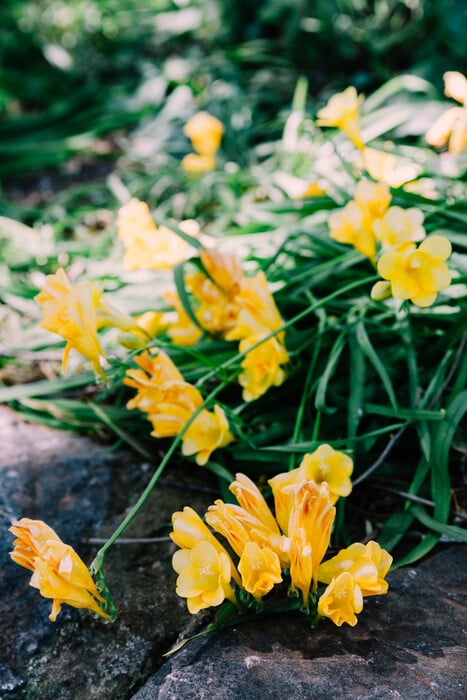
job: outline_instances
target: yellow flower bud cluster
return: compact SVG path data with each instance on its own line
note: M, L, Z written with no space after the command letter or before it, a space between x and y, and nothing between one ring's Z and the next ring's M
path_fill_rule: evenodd
M137 389L137 395L126 404L128 409L136 408L145 413L153 427L152 435L157 438L177 436L192 416L203 405L203 397L196 387L184 380L181 374L166 353L160 351L153 355L146 351L134 358L139 368L127 370L124 384ZM205 465L214 450L226 446L234 439L229 429L228 421L222 408L216 404L213 411L202 408L182 437L182 453L186 456L196 455L196 462L200 465Z
M188 611L195 613L204 608L220 605L226 598L241 608L248 594L255 607L263 606L263 598L277 585L288 579L290 594L301 594L301 609L312 614L312 620L326 616L339 626L345 622L353 626L357 621L356 614L362 611L364 596L387 593L388 584L384 579L392 561L391 556L374 541L364 545L357 542L323 563L330 540L335 514L334 503L340 495L349 495L351 488L352 459L327 445L322 445L314 453L306 455L297 469L276 476L269 480L275 502L275 515L254 483L246 475L238 474L229 488L236 498L237 505L217 500L208 509L205 515L206 523L226 541L238 560L237 566L231 555L196 513L189 506L173 515L171 538L180 549L173 556L173 567L178 575L176 587L178 595L187 599Z
M244 275L237 257L233 254L219 252L215 249L204 249L199 253L206 272L197 272L187 277L185 283L198 305L194 311L199 327L194 323L186 312L177 294L173 292L166 294L166 301L174 307L177 313L176 320L168 327L168 334L175 343L188 346L194 344L202 335L201 327L210 334L228 340L238 340L240 353L247 353L241 365L242 371L238 378L243 390L244 401L252 401L263 395L270 387L282 384L286 376L283 367L290 360L285 345L285 335L282 331L270 338L266 338L270 333L279 329L283 322L272 296L265 276L262 270L251 278Z
M86 566L70 545L64 544L53 529L41 521L23 518L18 521L13 521L10 531L18 538L14 541L14 549L10 554L13 561L33 572L30 582L31 586L38 589L45 598L53 599L52 610L49 617L54 622L64 603L77 608L86 608L105 619L111 619L102 607L104 600L100 594Z
M371 295L374 300L382 300L392 295L396 299L408 299L418 306L425 307L433 304L439 292L447 288L451 280L449 269L445 262L451 254L451 246L448 240L442 236L432 235L427 238L423 223L423 212L416 208L404 209L398 206L390 206L391 198L389 187L385 184L362 180L357 185L355 197L341 209L331 214L329 218L330 237L339 242L353 245L357 250L377 263L378 272L387 282L377 282L372 290ZM422 241L418 248L415 243Z
M189 138L196 153L187 154L182 161L182 166L185 171L194 174L201 174L215 169L216 165L216 155L221 143L224 130L223 124L215 117L204 111L195 114L185 125L183 130L186 136Z

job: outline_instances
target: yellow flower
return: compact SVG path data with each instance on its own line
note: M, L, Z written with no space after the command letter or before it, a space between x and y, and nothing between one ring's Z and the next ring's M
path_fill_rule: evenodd
M435 147L440 148L448 142L448 151L451 153L461 153L467 146L467 111L466 107L453 107L442 114L430 128L426 134L425 138L428 144Z
M261 548L256 542L248 542L245 547L238 566L238 569L242 577L242 587L258 600L271 591L275 584L282 581L280 561L276 553L267 547Z
M100 606L103 601L87 568L72 547L63 543L54 530L41 521L23 518L18 521L13 521L10 531L18 538L14 541L14 551L10 553L11 558L20 565L33 571L30 585L38 589L44 597L53 599L52 610L49 617L54 622L64 603L77 608L88 608L105 619L110 619Z
M229 503L225 504L222 500L218 499L211 505L210 505L206 514L206 521L212 528L226 539L231 547L240 558L247 543L254 539L251 532L256 531L263 533L267 539L269 531L259 519L254 515L249 513L238 505Z
M303 604L306 610L309 606L309 594L313 573L313 560L311 544L306 540L304 530L302 529L296 529L293 534L290 541L290 564L291 590L294 591L297 587L302 593Z
M358 205L352 200L342 208L330 214L328 222L330 233L330 237L338 242L351 245L364 255L372 259L376 256L376 239L370 223L364 217Z
M330 618L337 626L341 626L344 622L352 626L357 625L357 619L355 613L360 613L363 608L363 599L361 591L350 572L344 572L332 580L320 597L318 603L318 614L322 616Z
M298 199L321 196L326 195L326 191L321 185L319 181L315 180L308 183L304 190L298 195L296 195L297 200Z
M383 249L388 249L396 247L402 243L411 242L417 242L423 240L426 235L423 225L424 214L420 209L416 208L403 209L398 206L393 206L388 209L383 217L375 221L373 226L377 239L382 243Z
M219 149L224 131L223 124L215 117L204 111L201 111L191 117L185 125L183 130L185 134L190 140L195 151L203 156L213 156Z
M169 382L183 382L183 377L172 361L165 352L160 351L155 355L151 355L148 351L144 351L139 355L135 357L135 361L141 369L131 369L127 370L126 375L123 381L124 384L137 389L137 395L127 403L127 408L130 410L135 408L148 413L161 401L163 395L160 387Z
M449 71L444 74L445 90L446 96L451 97L464 106L451 108L442 114L430 128L425 137L427 142L431 145L437 147L441 147L448 142L448 151L452 153L461 153L467 146L467 80L465 76L458 72L454 71Z
M239 307L238 320L233 329L226 334L226 340L239 340L257 334L266 334L277 329L283 324L283 320L278 310L271 293L264 272L260 271L253 277L242 277L239 282L238 293L234 295L234 301ZM276 337L282 342L285 334L279 333Z
M337 555L321 564L318 571L318 580L324 583L329 583L342 572L347 571L351 573L355 581L359 586L363 596L379 595L387 593L388 584L384 579L391 565L393 559L389 553L383 549L375 541L371 541L366 544L356 543L340 551Z
M181 164L182 168L188 173L193 174L202 174L215 170L217 163L215 156L211 155L205 155L194 153L189 153L183 157Z
M286 380L286 374L282 366L290 360L286 349L276 337L271 337L247 353L241 364L243 371L238 377L238 381L243 388L243 400L249 402L255 400L261 396L272 386L279 386ZM256 334L242 339L239 345L239 353L244 352L261 340L262 335Z
M164 295L164 301L176 310L176 314L175 319L169 322L167 334L175 344L185 347L194 345L202 336L203 332L191 319L186 312L180 299L176 292L169 290Z
M386 184L392 187L400 187L406 183L415 179L422 171L422 167L407 158L404 158L398 155L368 147L365 148L362 154L364 167L369 174L373 179Z
M168 314L164 312L148 311L135 318L135 322L141 330L139 331L135 329L133 333L119 336L119 343L128 349L135 350L143 347L147 344L149 340L155 338L166 330L169 324Z
M318 574L318 568L327 550L330 540L332 527L335 517L336 510L331 503L327 482L320 483L319 488L313 481L305 481L294 490L294 498L288 525L288 534L291 539L297 531L303 530L305 539L311 545L312 561L312 571L313 591L317 590Z
M229 558L224 552L219 552L209 541L200 541L190 550L182 549L175 552L172 561L173 568L179 574L176 584L176 591L178 595L187 599L187 606L190 613L195 614L200 610L208 607L220 605L226 598L236 603L235 594L230 584L231 576L231 570Z
M313 481L318 485L324 482L328 484L331 502L333 505L342 496L344 497L349 495L352 489L350 477L353 470L353 463L351 458L344 453L335 450L329 445L325 444L317 448L313 453L305 455L298 469L302 469L306 479Z
M383 301L391 296L391 286L390 282L384 281L378 281L372 287L370 295L373 300L378 301Z
M63 269L59 268L55 274L47 276L42 290L34 299L42 306L43 314L43 319L40 325L47 330L61 335L67 342L64 353L62 365L62 372L66 371L69 354L72 348L76 349L80 354L89 359L95 372L105 379L106 377L101 365L101 359L105 356L97 334L98 329L108 326L113 326L125 331L134 331L138 326L132 318L116 310L105 300L102 292L93 282L87 281L72 285Z
M360 124L360 106L363 100L363 96L358 96L355 87L351 86L341 93L336 94L331 97L326 106L319 110L317 114L317 126L335 127L339 129L360 149L364 147L361 137Z
M424 240L417 249L414 244L402 244L399 248L383 254L378 263L378 271L384 279L391 281L391 295L397 299L410 299L415 305L423 307L431 306L434 302L438 292L443 290L449 286L451 279L449 269L445 262L451 253L451 244L447 239L441 236L433 235Z
M123 206L119 211L117 220L118 236L122 241L125 248L123 264L127 270L144 269L164 270L172 268L187 257L189 246L182 238L165 226L157 227L151 215L147 204L137 199L132 199L129 203ZM191 235L197 235L197 228L193 229L192 221L182 222L178 225L181 230Z
M305 478L302 470L295 469L288 472L281 473L268 480L268 483L272 489L274 500L276 518L282 531L288 533L289 520L294 498L294 487L302 482Z
M232 300L239 290L240 283L244 277L238 258L234 253L222 253L214 248L203 248L200 252L200 257L203 265L209 275L218 287Z
M276 534L280 534L277 522L272 513L263 496L256 485L245 474L237 473L234 481L228 488L235 496L241 507L249 513L253 515L261 521L267 529Z
M372 183L371 181L363 179L357 184L354 200L362 213L362 215L368 219L372 220L382 217L387 210L391 201L391 196L389 188L385 183Z
M212 281L206 277L203 273L199 272L192 275L187 276L185 281L186 287L194 296L200 304L195 311L195 315L200 325L212 335L217 336L224 336L227 331L234 326L238 315L238 307L232 301L228 295Z
M196 388L187 382L168 382L160 386L161 394L161 400L156 404L152 405L148 411L148 418L152 424L153 428L152 435L157 438L173 437L178 435L192 415L201 405L203 401L202 396Z
M201 411L188 428L182 439L182 453L187 456L196 454L196 461L198 465L205 465L209 459L213 451L219 448L224 447L234 440L234 438L229 429L229 425L223 409L220 406L214 405L214 413L205 409Z

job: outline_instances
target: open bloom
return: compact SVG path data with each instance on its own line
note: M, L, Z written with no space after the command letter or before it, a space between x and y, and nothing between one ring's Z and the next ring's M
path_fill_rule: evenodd
M382 255L378 263L378 271L384 279L390 282L392 296L397 299L410 299L415 305L423 307L431 306L434 302L438 292L443 290L449 286L451 279L449 269L445 262L451 254L451 244L447 239L441 236L434 235L425 239L417 248L412 243L403 244L396 249L388 251Z
M212 606L219 606L226 598L236 602L235 595L230 583L231 577L230 560L224 552L219 552L210 542L200 541L190 550L183 549L179 550L173 555L172 564L175 571L179 574L176 584L176 591L178 595L187 599L187 606L190 613L195 614L200 610Z
M30 586L37 588L44 597L53 599L52 610L49 617L54 622L64 603L77 608L87 608L105 619L110 619L98 603L104 603L87 568L72 547L62 542L54 530L41 521L24 518L18 521L13 521L10 531L18 538L14 541L14 550L9 555L18 564L33 571Z
M403 209L398 206L393 206L388 209L384 216L374 222L373 227L377 238L381 243L384 250L396 247L401 243L422 241L426 235L423 225L424 214L420 209L416 208Z
M125 249L123 264L126 270L146 269L161 270L170 269L188 256L189 247L184 239L165 226L156 226L146 203L137 199L133 199L119 210L117 222L118 236L122 241ZM198 236L199 228L196 222L192 220L180 222L179 229L192 236Z
M431 145L437 147L443 147L447 142L449 153L461 153L467 146L467 80L465 76L458 72L454 71L449 71L444 74L445 88L445 94L449 97L451 97L463 105L462 107L452 107L442 114L430 128L425 137L427 142Z
M141 369L128 369L123 383L137 389L137 395L126 404L129 409L137 408L146 413L153 427L152 433L156 438L171 437L178 435L203 403L203 398L197 388L184 380L181 374L166 353L160 351L153 357L148 352L144 352L135 360ZM222 408L215 404L213 412L203 408L191 422L182 438L182 453L186 455L196 455L196 462L200 465L205 465L213 451L228 444L234 439L229 429L228 421Z
M319 615L330 618L337 626L341 626L344 622L352 626L357 625L357 618L355 613L360 613L363 608L363 600L362 593L352 574L347 571L342 573L331 581L319 599L318 604L318 611Z
M190 140L195 151L204 156L213 156L219 149L224 131L224 126L217 118L204 111L200 111L188 120L183 129L184 133Z
M330 98L326 106L319 110L317 114L317 126L335 127L339 129L360 149L364 147L361 137L360 120L360 106L363 100L363 96L358 96L355 87L351 86L342 92L334 95Z
M55 274L47 276L42 290L34 299L42 306L43 314L42 327L61 336L67 341L62 362L62 373L66 370L69 354L72 348L76 349L80 354L89 359L96 374L106 378L101 365L101 358L105 357L97 332L101 328L108 326L117 327L124 331L135 331L139 334L142 330L131 317L118 311L107 302L101 290L90 280L72 285L65 271L60 267Z
M247 353L241 364L242 371L238 377L238 381L243 388L243 400L249 402L255 400L268 391L271 386L279 386L286 380L286 374L283 366L290 360L287 350L276 337L271 337ZM263 339L261 335L255 334L241 340L239 346L239 351L243 353Z
M355 543L342 550L335 556L321 564L318 571L318 579L324 583L329 583L342 572L346 571L350 572L361 590L363 596L379 595L387 593L388 583L384 580L393 560L392 556L375 541L370 541L365 545L361 543Z
M419 176L423 169L420 165L407 158L400 156L399 154L391 153L368 147L365 148L362 154L363 164L366 170L373 179L386 184L392 187L400 187L406 183L413 180Z
M350 201L342 208L330 214L328 221L330 237L338 242L351 245L364 255L371 259L375 258L376 252L376 239L370 221L365 217L355 201Z
M267 547L262 548L256 543L251 541L246 544L239 562L238 569L242 577L242 587L258 600L271 591L275 584L282 581L280 561L276 553Z

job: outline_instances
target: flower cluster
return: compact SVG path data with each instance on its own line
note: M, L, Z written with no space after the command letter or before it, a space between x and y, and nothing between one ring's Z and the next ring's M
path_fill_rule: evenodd
M33 572L30 582L31 586L38 589L45 598L53 599L52 610L48 618L54 622L64 603L77 608L87 608L106 620L111 619L101 606L104 602L86 566L70 545L63 543L54 530L41 521L23 518L18 521L13 521L10 531L18 538L14 541L14 549L10 554L13 561Z
M218 499L208 509L205 518L209 526L225 539L238 561L236 566L230 553L219 541L199 516L189 507L173 514L171 538L180 549L173 556L173 566L178 575L176 586L177 594L186 599L189 612L195 613L204 608L220 605L226 598L242 609L249 606L261 609L264 598L276 585L288 580L289 595L300 598L299 607L309 615L313 625L320 617L329 617L338 627L345 622L353 626L357 621L356 615L363 608L363 597L387 592L387 584L384 578L392 562L391 556L374 541L364 544L356 543L323 562L329 544L335 515L334 503L340 495L348 495L351 489L352 460L345 454L335 451L328 445L322 445L312 454L306 455L298 469L275 476L269 480L275 502L275 517L260 491L248 477L240 473L229 487L239 504L226 503Z
M158 438L173 437L179 434L193 415L203 405L203 397L193 385L184 381L181 374L166 353L159 351L154 355L146 351L134 358L140 369L129 369L123 383L138 390L136 396L128 402L127 409L137 408L146 414L153 427L152 435ZM227 419L223 410L219 405L215 405L213 412L203 408L188 427L182 438L182 453L186 456L196 455L196 462L200 465L205 465L214 450L226 446L234 439L230 431Z
M133 199L119 210L117 220L118 237L123 243L125 250L123 264L126 270L148 269L159 270L167 270L185 259L188 254L189 246L182 238L165 226L157 226L150 213L148 205L144 202L137 199ZM181 230L191 236L196 237L199 233L199 227L195 220L185 220L178 225Z
M330 237L337 241L352 245L360 252L375 262L379 251L380 256L377 262L377 270L386 282L378 282L373 288L371 295L374 300L381 300L391 295L397 299L410 299L416 306L432 306L438 293L449 286L451 279L449 269L445 262L451 253L451 246L448 240L441 236L433 235L427 238L423 223L423 212L417 208L404 209L398 206L390 206L391 198L389 187L383 183L375 183L363 179L357 185L355 197L341 209L330 215L329 220ZM418 249L415 244L422 241Z
M65 372L71 348L76 349L80 354L89 359L96 374L106 378L100 361L105 355L98 336L98 330L104 327L114 327L140 335L145 331L134 319L111 306L97 285L87 280L73 285L63 269L59 268L55 274L47 276L41 291L35 298L43 310L43 319L40 325L44 328L60 335L67 341L62 364L62 372Z
M244 401L256 400L271 387L282 384L286 376L283 367L290 360L285 345L285 335L282 331L268 338L271 333L278 330L283 322L269 289L265 274L261 271L251 278L244 275L237 257L233 254L224 254L214 249L203 249L199 254L206 272L197 272L186 277L185 283L198 305L194 312L198 325L193 322L185 310L176 292L167 293L166 299L176 310L177 318L169 327L168 334L175 343L182 345L191 345L199 339L204 330L212 335L229 341L238 340L240 353L247 353L241 365L242 371L238 378L243 390Z
M215 117L204 111L196 113L185 125L184 130L185 135L191 140L192 146L196 152L188 154L182 159L182 166L187 172L194 173L203 173L213 170L216 166L216 155L221 143L224 130L223 124Z
M451 97L462 105L461 107L453 107L444 112L429 129L425 137L428 144L440 148L447 144L449 153L460 153L467 148L467 78L461 73L454 71L449 71L444 74L445 90L446 96Z

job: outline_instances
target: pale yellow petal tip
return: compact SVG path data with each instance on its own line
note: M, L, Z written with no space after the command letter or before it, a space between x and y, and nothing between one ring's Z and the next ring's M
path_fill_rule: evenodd
M216 158L212 155L207 155L191 153L183 157L181 164L182 168L189 174L203 174L215 170L216 166Z

